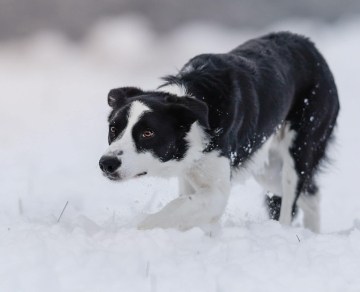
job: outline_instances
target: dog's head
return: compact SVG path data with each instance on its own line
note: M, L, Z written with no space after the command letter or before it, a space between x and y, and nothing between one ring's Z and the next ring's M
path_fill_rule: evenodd
M106 152L99 161L99 165L105 176L112 180L124 180L145 175L159 176L163 177L176 175L178 171L186 165L177 162L182 161L188 164L200 157L206 142L206 136L204 129L208 129L208 109L206 104L194 98L186 96L178 96L168 93L155 91L146 92L134 87L124 87L111 90L108 96L108 102L112 109L109 118L109 146Z

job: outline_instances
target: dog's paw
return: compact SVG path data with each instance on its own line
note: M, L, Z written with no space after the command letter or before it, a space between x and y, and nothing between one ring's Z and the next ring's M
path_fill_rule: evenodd
M138 229L143 230L158 228L162 228L164 229L171 228L175 228L179 230L184 231L203 224L210 223L214 217L211 213L207 212L207 209L203 207L206 206L200 198L200 201L198 197L186 196L182 196L172 201L167 205L163 209L157 213L150 215L138 225Z
M163 216L166 215L161 212L160 212L148 216L147 218L138 224L137 228L140 230L150 230L156 228L160 228L164 229L173 228L183 231L187 230L195 226L197 224L193 222L192 222L181 216L171 215L173 216Z
M148 230L156 228L160 228L164 229L171 228L176 228L176 226L172 226L172 224L169 224L168 220L162 216L159 216L156 212L156 214L149 215L148 217L138 224L137 229L142 230Z
M187 230L197 225L197 222L190 216L186 217L181 210L172 211L171 214L163 210L161 211L150 215L137 225L138 230L147 230L156 228L160 228L164 229L173 228L183 231Z

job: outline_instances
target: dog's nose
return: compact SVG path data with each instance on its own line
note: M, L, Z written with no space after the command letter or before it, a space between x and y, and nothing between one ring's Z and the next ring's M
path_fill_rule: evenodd
M100 160L99 163L99 165L102 171L106 173L111 174L115 172L121 165L121 161L116 157L103 156Z

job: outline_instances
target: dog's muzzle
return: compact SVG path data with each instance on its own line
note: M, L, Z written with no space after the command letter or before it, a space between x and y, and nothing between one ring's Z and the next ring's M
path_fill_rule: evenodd
M106 174L112 174L121 166L121 162L117 157L109 156L102 156L99 162L100 169Z

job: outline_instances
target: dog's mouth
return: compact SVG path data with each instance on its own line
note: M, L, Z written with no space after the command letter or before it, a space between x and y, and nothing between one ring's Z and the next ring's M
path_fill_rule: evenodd
M104 174L106 173L102 174L107 178L112 181L119 181L124 179L124 177L122 177L118 174L117 173L111 174ZM141 177L147 174L147 172L144 172L140 173L134 176L133 178L136 178Z
M138 174L133 178L137 178L143 176L147 174L147 172L143 172Z
M117 181L121 179L117 174L105 174L104 172L104 176L110 180L115 181Z

